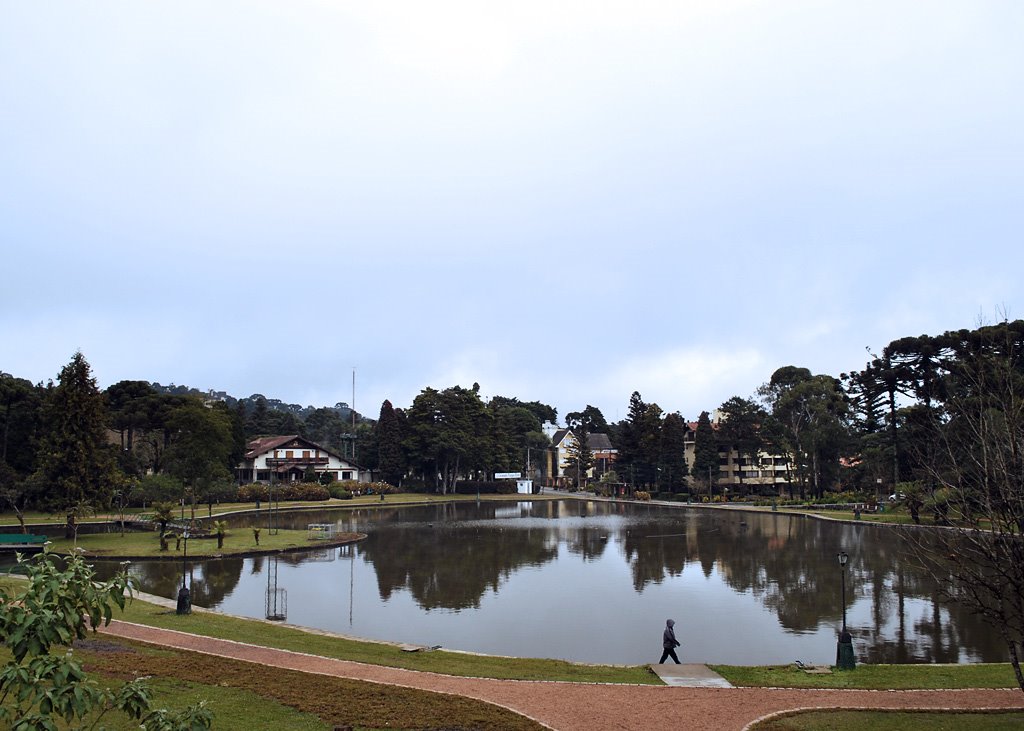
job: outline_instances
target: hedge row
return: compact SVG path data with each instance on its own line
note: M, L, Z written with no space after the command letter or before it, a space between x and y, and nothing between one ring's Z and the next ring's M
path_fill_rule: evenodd
M275 500L284 501L327 501L330 497L329 489L316 483L298 482L274 485L273 493ZM270 490L268 485L256 483L252 483L238 487L237 498L239 502L255 502L259 500L269 500Z
M461 481L457 482L454 492L457 494L495 494L514 494L518 491L516 482L509 480L501 480L499 481Z

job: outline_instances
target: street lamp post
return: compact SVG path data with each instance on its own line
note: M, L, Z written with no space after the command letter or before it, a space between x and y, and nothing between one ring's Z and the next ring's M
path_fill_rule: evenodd
M178 593L176 613L179 615L190 614L191 610L190 592L187 583L187 543L189 536L189 531L186 527L182 534L184 542L183 559L183 575L182 586Z
M846 552L840 551L836 556L842 572L841 584L842 588L841 600L842 604L842 627L838 637L836 667L841 670L851 670L855 668L855 661L852 643L852 637L847 628L846 617L846 594L845 585L846 567L849 557Z

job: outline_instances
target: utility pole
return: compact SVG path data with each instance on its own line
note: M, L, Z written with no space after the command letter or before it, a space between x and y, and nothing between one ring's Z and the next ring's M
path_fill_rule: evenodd
M352 372L352 401L350 409L351 413L352 429L352 457L354 463L357 459L356 438L356 422L355 399L356 375L356 367L353 365Z

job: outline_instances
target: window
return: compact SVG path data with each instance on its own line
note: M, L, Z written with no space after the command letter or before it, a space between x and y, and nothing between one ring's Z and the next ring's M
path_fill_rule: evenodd
M285 454L285 458L288 459L292 459L293 457L293 451L291 450L286 450Z
M303 457L304 461L309 459L311 454L310 450L303 450Z
M352 472L350 471L343 471L342 474L342 480L351 480L352 478Z

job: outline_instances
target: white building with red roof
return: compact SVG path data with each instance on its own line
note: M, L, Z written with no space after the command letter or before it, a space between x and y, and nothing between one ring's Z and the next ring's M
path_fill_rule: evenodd
M239 482L286 482L301 481L310 467L320 476L326 472L331 479L344 480L372 481L371 473L354 462L316 443L297 435L261 437L250 441L244 460L237 466L236 473Z

